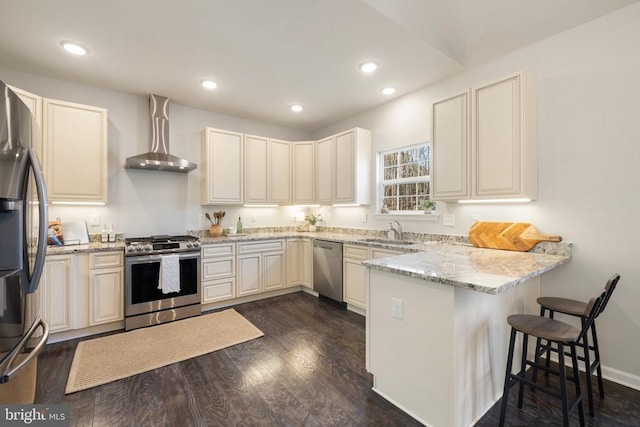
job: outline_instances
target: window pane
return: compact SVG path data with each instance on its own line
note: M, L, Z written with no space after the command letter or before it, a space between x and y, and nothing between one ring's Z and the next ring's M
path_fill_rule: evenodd
M384 166L392 166L397 164L398 152L393 152L395 153L388 153L384 155Z
M398 187L397 185L388 185L384 186L384 193L385 197L390 196L395 196L399 193L397 193Z
M399 195L401 196L414 195L415 197L416 191L416 184L412 183L410 184L400 184L399 187Z
M428 145L416 146L399 150L394 152L382 153L382 165L381 178L383 182L382 195L382 202L391 211L414 211L421 207L421 202L429 198L429 183L427 179L430 174L429 156L430 152ZM392 184L388 182L397 180L406 181L400 184Z
M384 180L389 180L396 179L397 177L398 172L398 168L396 167L385 167L384 170Z
M384 198L383 200L383 204L385 204L389 210L398 210L397 204L396 203L397 199L395 198Z

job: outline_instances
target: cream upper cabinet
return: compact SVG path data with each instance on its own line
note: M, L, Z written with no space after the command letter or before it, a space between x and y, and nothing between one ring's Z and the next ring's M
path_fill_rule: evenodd
M243 134L229 131L211 128L206 128L203 132L201 163L202 172L201 177L201 203L205 205L210 204L243 204L243 196L244 171L243 164Z
M293 204L315 204L315 153L313 141L292 142L292 187Z
M470 168L470 122L469 118L470 104L470 91L466 91L432 104L431 119L432 126L431 131L432 150L431 159L432 163L430 176L431 188L430 198L434 200L455 201L468 198L470 194L469 188Z
M292 203L292 192L291 153L291 143L288 141L270 139L269 144L269 203L283 205Z
M330 204L334 203L335 194L334 190L335 174L335 137L328 137L316 142L315 158L316 160L316 195L317 203L322 204Z
M472 193L472 198L527 198L533 200L537 199L537 97L535 80L524 71L472 89L473 102L472 107Z
M369 204L371 195L371 132L360 128L355 128L321 140L316 142L316 191L317 203L324 204Z
M107 109L49 99L45 98L43 106L43 167L48 190L49 202L94 202L107 203Z
M537 199L537 97L535 80L525 72L519 72L434 103L432 107L432 199L447 201L470 199Z
M268 177L269 171L268 167L269 163L269 139L262 137L250 135L244 135L244 166L245 174L244 197L244 203L265 204L269 203L269 184Z

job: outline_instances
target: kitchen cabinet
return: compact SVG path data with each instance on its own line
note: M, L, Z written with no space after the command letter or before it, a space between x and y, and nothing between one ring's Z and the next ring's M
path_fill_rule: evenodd
M282 239L253 242L241 242L237 244L237 296L243 296L286 287L285 241Z
M292 202L294 205L315 204L315 145L313 141L292 142L292 193L293 198Z
M42 316L49 325L51 333L72 329L73 325L72 307L74 306L74 296L76 284L76 280L75 255L54 255L46 257L43 279L41 285L43 292Z
M323 139L316 142L316 190L317 202L321 204L355 204L362 205L370 203L371 183L372 178L371 173L371 131L359 128L355 128Z
M356 245L348 244L344 244L343 249L343 299L347 304L362 310L366 313L367 307L366 297L368 285L368 275L365 267L361 265L361 262L368 259L373 259L399 255L403 252L394 250Z
M308 238L292 238L287 240L287 258L286 262L287 266L287 286L289 287L301 285L311 289L313 288L313 278L312 274L313 258L313 252L312 239Z
M43 167L50 202L81 203L98 203L103 204L107 202L107 124L107 109L45 98L43 102Z
M250 135L245 135L244 149L245 155L245 190L244 204L291 204L291 165L290 142Z
M537 199L537 98L535 81L528 73L519 72L479 86L432 104L432 200L453 201L469 199Z
M225 244L208 245L202 247L202 304L222 301L236 297L236 243L223 243Z
M10 86L10 89L16 93L20 99L24 102L31 112L37 125L37 133L34 129L32 143L40 161L42 162L42 135L43 113L43 102L42 97L19 88Z
M238 205L243 203L244 168L243 163L243 134L229 131L211 128L207 128L203 131L202 144L201 165L202 170L201 177L201 201L202 205L217 204L234 204Z
M470 102L471 92L468 90L434 103L431 110L432 136L432 164L430 180L431 184L431 193L430 198L434 200L448 200L455 201L468 198L470 194L469 186L470 170Z
M108 252L99 252L89 254L89 266L90 312L89 319L90 326L124 320L124 280L123 253L120 251L110 251Z

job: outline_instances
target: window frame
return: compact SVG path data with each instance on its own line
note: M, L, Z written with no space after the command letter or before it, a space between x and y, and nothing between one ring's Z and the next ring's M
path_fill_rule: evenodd
M377 181L377 210L379 213L385 199L384 189L385 185L394 184L408 184L424 182L428 185L427 197L430 197L431 185L431 166L432 145L428 140L420 143L393 148L378 152L376 181ZM385 167L384 162L385 155L392 153L398 153L409 150L422 148L426 147L428 151L427 166L429 174L423 177L415 178L398 178L390 180L384 180ZM389 210L388 215L422 215L425 213L419 208L415 210Z

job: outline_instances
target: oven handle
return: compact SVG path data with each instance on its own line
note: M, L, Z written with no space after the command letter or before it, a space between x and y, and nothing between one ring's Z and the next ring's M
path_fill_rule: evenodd
M137 264L144 263L157 262L161 261L163 255L146 255L142 256L133 256L127 257L126 262L129 264ZM198 252L183 253L178 254L180 260L184 259L195 258L199 258L201 254Z

